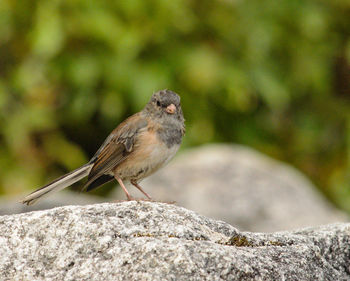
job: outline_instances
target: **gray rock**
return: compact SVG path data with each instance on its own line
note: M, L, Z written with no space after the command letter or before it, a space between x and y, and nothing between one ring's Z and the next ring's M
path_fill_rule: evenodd
M6 197L7 196L0 197L0 215L6 215L15 214L48 209L61 206L72 205L89 205L89 204L105 202L108 200L97 196L92 196L85 193L81 193L65 190L66 191L56 193L53 195L45 198L34 205L29 206L19 203L24 196L23 194L20 198Z
M291 232L284 232L269 234L241 232L226 223L207 218L180 207L161 203L131 201L85 206L67 206L49 210L0 217L0 264L1 280L181 280L350 280L350 224L337 224Z
M308 179L295 169L281 162L272 159L252 149L238 145L207 145L184 152L156 174L142 182L141 186L157 200L166 201L176 201L178 205L195 211L206 216L225 221L243 230L268 232L282 230L287 230L310 226L314 226L342 221L348 221L348 217L343 213L337 210L322 196ZM129 189L136 197L142 197L141 193L131 185ZM116 198L126 198L122 190L118 187Z

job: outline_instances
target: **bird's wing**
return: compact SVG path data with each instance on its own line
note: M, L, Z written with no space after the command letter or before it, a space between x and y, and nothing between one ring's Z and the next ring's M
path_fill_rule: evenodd
M127 119L123 122L110 134L91 160L92 163L94 164L89 174L88 178L88 182L86 186L88 185L99 177L112 171L113 168L115 167L129 156L133 149L134 144L136 140L138 133L142 130L146 129L147 125L147 119L143 117L139 112Z

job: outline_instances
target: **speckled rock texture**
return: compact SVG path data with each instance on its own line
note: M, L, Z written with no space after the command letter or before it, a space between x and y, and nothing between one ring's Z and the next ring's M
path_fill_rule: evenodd
M99 204L86 206L68 206L42 211L0 217L0 264L1 280L104 280L267 280L350 280L350 224L336 224L295 231L270 234L241 232L228 224L204 217L186 209L169 204L162 203L129 201L129 202Z

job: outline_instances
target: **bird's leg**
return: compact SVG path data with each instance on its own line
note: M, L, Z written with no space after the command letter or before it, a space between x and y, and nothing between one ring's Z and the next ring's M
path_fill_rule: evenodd
M135 180L132 180L130 181L132 185L133 185L141 191L148 199L152 199L150 195L145 192L141 187Z
M115 178L123 189L126 195L128 200L131 201L129 200L133 200L132 196L130 195L128 191L124 185L123 181L118 176L114 175Z

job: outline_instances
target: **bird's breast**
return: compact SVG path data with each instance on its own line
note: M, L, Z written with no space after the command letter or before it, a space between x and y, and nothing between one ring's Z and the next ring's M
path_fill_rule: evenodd
M162 167L170 161L174 156L179 148L180 144L175 143L169 147L166 142L159 138L159 135L152 129L150 130L146 130L142 132L138 135L137 140L134 145L133 151L130 154L125 161L124 161L117 166L114 172L118 173L121 178L128 179L140 179L148 176L156 171Z

